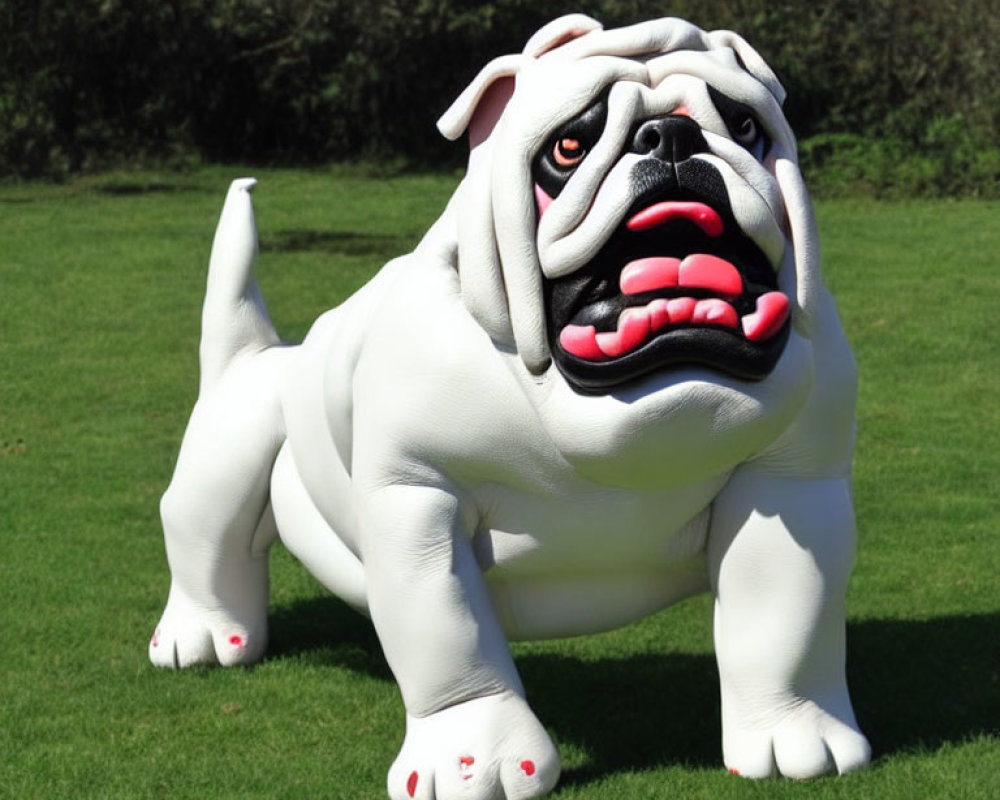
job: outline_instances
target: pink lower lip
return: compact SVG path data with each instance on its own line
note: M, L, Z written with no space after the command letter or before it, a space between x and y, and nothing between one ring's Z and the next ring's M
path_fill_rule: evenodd
M777 335L788 318L790 311L789 299L781 292L771 291L758 298L755 311L740 318L732 305L722 298L697 299L689 297L655 300L645 306L626 309L619 318L617 327L614 331L598 332L593 325L567 325L560 333L560 344L565 351L585 361L598 361L617 358L637 350L658 333L672 325L707 325L739 331L750 341L760 342Z

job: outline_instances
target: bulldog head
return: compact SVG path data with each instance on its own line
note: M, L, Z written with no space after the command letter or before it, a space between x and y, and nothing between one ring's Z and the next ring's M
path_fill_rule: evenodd
M488 64L440 121L442 132L455 138L468 128L472 147L469 171L458 207L461 284L465 303L494 340L514 346L528 368L539 375L553 364L577 391L600 394L679 367L701 367L747 382L766 378L781 358L792 327L808 337L812 286L818 281L814 223L795 160L795 140L782 114L783 88L757 53L740 36L724 31L707 33L681 20L665 19L607 32L589 18L576 15L555 20L532 38L521 55L501 57Z

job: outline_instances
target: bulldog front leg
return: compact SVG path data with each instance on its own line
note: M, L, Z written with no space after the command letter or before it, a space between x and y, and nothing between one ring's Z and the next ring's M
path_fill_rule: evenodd
M747 469L737 472L714 509L709 558L715 595L715 640L721 687L724 759L731 771L747 777L765 777L775 772L802 780L832 771L843 773L865 765L870 759L869 744L858 728L850 702L845 675L845 591L854 550L855 528L847 480L776 479Z
M406 709L406 734L402 748L388 775L388 791L392 800L447 800L451 798L530 798L549 792L559 776L559 761L556 749L524 699L523 689L471 546L472 520L464 519L458 498L448 492L432 488L395 486L378 490L361 499L362 548L372 617L388 661L400 687Z

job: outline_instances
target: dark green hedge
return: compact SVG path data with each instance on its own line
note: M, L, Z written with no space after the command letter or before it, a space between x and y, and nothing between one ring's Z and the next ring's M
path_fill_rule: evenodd
M684 16L705 27L730 27L743 33L775 67L789 91L788 116L799 134L806 166L829 192L997 195L1000 119L1000 2L996 0L833 0L811 3L788 0L659 0L501 0L489 3L459 0L0 0L0 175L53 177L122 163L179 158L301 164L350 159L426 165L453 162L461 149L441 140L433 125L437 117L488 57L517 50L537 27L558 14L582 10L613 26L665 14Z

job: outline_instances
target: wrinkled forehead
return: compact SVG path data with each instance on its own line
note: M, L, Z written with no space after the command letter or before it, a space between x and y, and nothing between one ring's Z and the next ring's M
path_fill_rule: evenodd
M618 96L642 97L636 101L645 113L668 113L674 106L706 98L708 86L756 110L764 120L780 119L784 92L774 75L755 52L734 34L732 41L715 33L707 34L685 23L677 49L653 49L648 37L632 42L634 52L628 52L623 42L613 36L622 31L598 31L543 55L521 70L512 102L519 109L515 117L521 121L529 138L544 138L562 122L579 113L618 84L630 85L630 91L617 91ZM613 40L602 48L602 37Z
M684 69L682 62L693 54L701 54L705 63L713 62L727 72L744 73L758 83L781 105L785 98L785 92L776 76L760 55L738 34L724 30L707 32L681 19L666 18L612 30L596 30L567 43L536 55L539 61L570 64L597 57L619 58L649 65L649 84L655 86L670 70ZM687 54L678 59L677 54Z
M734 51L729 48L717 48L706 51L677 51L657 56L644 63L649 74L648 85L653 88L659 88L680 76L691 77L708 84L717 90L752 107L763 109L781 104L765 84L747 70Z

